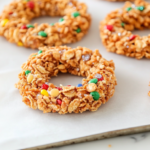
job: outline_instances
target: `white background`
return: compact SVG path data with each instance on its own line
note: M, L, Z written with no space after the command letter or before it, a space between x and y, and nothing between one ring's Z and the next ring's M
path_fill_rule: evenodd
M95 49L99 49L104 58L109 60L113 59L116 65L116 75L118 83L114 97L110 99L107 104L101 106L97 112L86 112L82 114L69 114L65 115L53 114L44 114L40 111L30 109L21 101L21 97L17 89L14 88L14 84L18 81L17 75L21 70L21 65L26 61L28 57L34 50L23 48L7 42L2 36L0 39L0 48L1 52L0 57L0 81L1 85L0 92L1 97L0 102L0 149L18 149L51 143L95 134L104 132L150 124L150 99L147 94L150 89L148 86L150 79L149 60L145 59L139 60L107 52L101 42L98 29L99 23L110 11L123 6L123 3L114 3L101 1L81 0L86 2L89 8L89 11L92 16L92 25L88 34L79 42L74 44L70 44L71 47L84 46L93 50ZM76 85L81 82L82 77L77 77L66 74L57 76L50 81L58 85L61 83L65 85L69 84ZM51 22L56 21L56 18L52 19L48 17L44 17L41 19L32 20L39 22ZM0 1L0 10L2 10L3 6L12 0L6 0L4 1ZM147 31L141 31L140 34L147 34Z

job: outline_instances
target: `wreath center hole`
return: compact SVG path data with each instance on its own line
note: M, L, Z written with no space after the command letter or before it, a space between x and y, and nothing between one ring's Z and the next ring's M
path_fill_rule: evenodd
M53 17L49 16L44 16L40 17L34 18L30 21L31 24L38 23L39 25L44 23L48 23L49 24L59 22L59 18L60 19L64 16L58 16L60 17L56 16Z
M69 85L76 86L80 83L82 84L82 79L87 77L78 76L67 73L59 73L57 76L53 77L49 80L49 82L54 84L55 85L59 87L61 83L64 87L65 86Z
M142 37L143 36L148 36L150 33L150 29L146 29L142 30L135 30L131 32L135 35L138 35Z

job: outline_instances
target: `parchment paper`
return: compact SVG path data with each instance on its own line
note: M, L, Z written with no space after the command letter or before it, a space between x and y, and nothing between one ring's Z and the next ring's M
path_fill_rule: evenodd
M14 84L18 81L18 74L21 70L21 65L26 61L28 57L34 50L23 48L10 43L2 37L0 39L0 149L4 150L7 149L19 149L67 140L100 133L145 125L150 125L150 99L147 94L150 89L148 86L150 79L150 60L145 59L139 60L107 52L101 42L98 29L99 23L110 11L123 6L123 3L115 3L102 1L86 0L81 0L87 3L90 12L92 16L92 25L88 34L79 42L74 44L70 44L71 47L84 46L93 50L95 49L99 49L104 58L109 60L113 59L116 65L116 75L118 82L115 94L105 105L101 106L97 112L86 112L82 114L72 114L62 115L50 113L44 114L38 110L33 110L29 108L22 102L22 98L17 89L14 88ZM76 85L81 82L82 77L78 77L66 74L61 74L50 81L58 85L61 83L65 85L69 84ZM36 19L40 22L51 22L55 20L48 17L44 17L41 19ZM0 2L0 10L2 10L3 6L11 1L11 0L0 1ZM140 33L148 34L147 31L140 31Z

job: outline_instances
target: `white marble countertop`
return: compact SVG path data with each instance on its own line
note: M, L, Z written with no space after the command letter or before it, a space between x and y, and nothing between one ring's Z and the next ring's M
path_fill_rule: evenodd
M59 147L48 149L45 150L150 150L150 132L145 132L147 133L143 133L130 135L118 137L108 139L100 140L89 142L81 143L72 145L62 146L64 147Z

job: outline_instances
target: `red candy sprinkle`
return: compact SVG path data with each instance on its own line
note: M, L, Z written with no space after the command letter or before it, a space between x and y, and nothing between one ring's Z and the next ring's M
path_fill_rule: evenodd
M44 84L40 87L43 89L47 90L49 86L46 84Z
M59 91L63 89L61 87L57 87L55 88L59 90Z
M100 81L104 80L103 76L100 78L98 78L98 81Z
M129 37L130 41L134 39L135 39L136 35L132 35Z
M107 25L104 27L110 31L114 30L113 29L113 26L111 25Z
M34 2L30 1L27 3L27 6L31 9L35 8L34 7Z
M27 27L28 26L24 25L20 28L23 29L27 29Z
M61 105L62 101L63 100L57 99L57 104Z
M12 15L13 13L14 12L9 12L9 15Z

